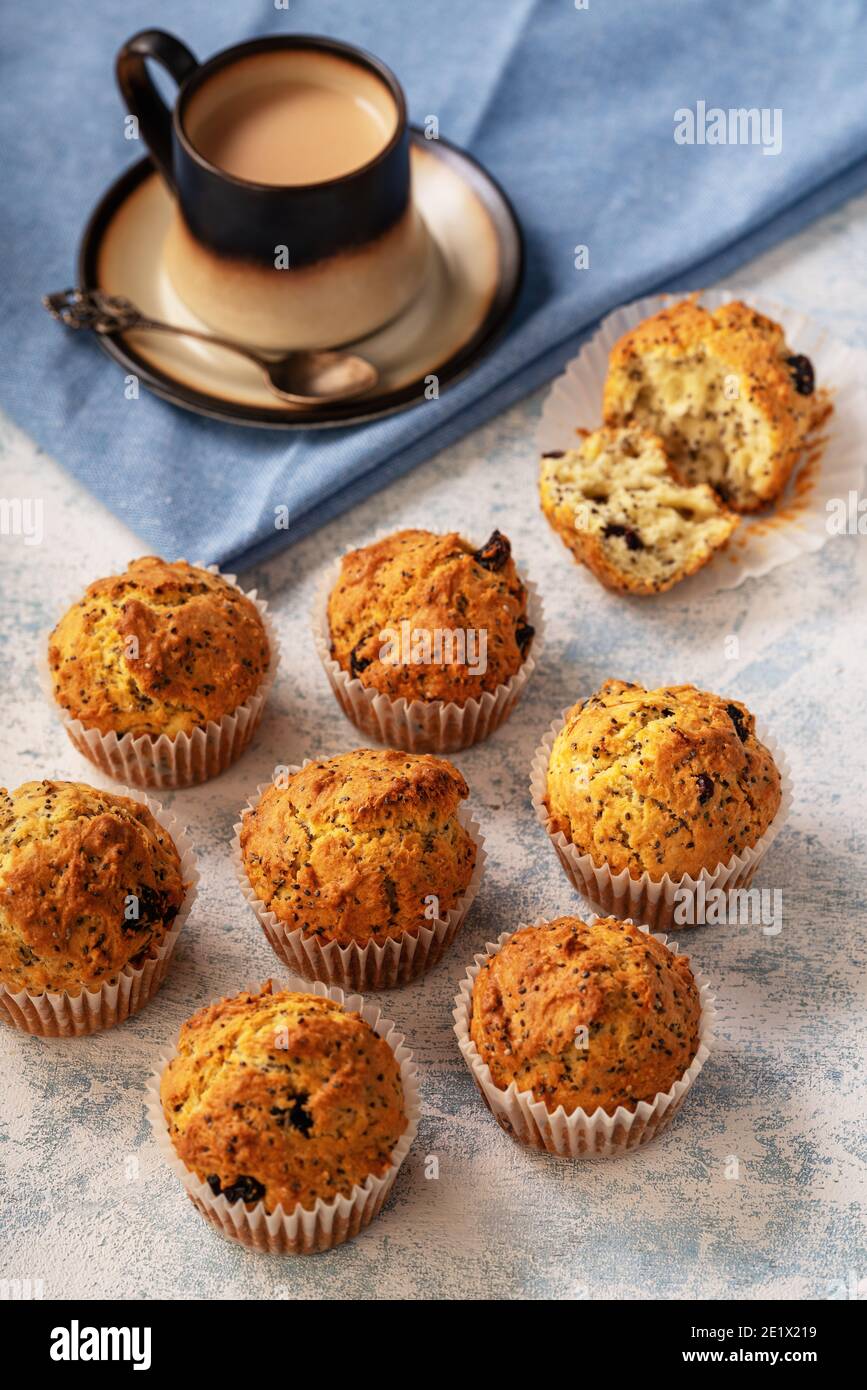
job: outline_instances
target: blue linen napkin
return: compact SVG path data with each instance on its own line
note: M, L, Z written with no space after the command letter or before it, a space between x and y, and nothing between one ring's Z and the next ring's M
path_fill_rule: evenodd
M165 0L66 0L10 13L0 75L0 114L4 131L0 316L4 341L0 402L18 423L157 551L245 567L306 533L499 411L558 371L596 321L615 305L657 289L706 285L867 185L867 8L853 2L805 6L801 0L699 0L445 0L409 7L404 0L286 0L285 9L265 0L187 0L182 7ZM113 178L144 151L123 138L123 113L113 80L114 53L128 36L146 26L175 31L201 59L234 42L268 32L322 32L357 43L382 57L404 82L413 121L437 114L442 134L473 152L507 188L523 223L529 256L526 286L508 336L482 365L439 399L380 422L320 433L253 431L195 417L148 395L126 401L119 371L84 334L63 332L40 308L40 294L71 283L79 238L88 213ZM781 131L781 150L767 155L760 144L715 143L713 108L764 108L766 145ZM678 143L674 130L687 131L687 110L706 143ZM289 507L290 529L275 529L275 507ZM575 247L589 248L589 268L575 269Z

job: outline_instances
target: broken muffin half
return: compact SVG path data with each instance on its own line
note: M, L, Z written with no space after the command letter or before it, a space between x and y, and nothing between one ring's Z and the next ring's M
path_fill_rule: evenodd
M663 592L702 567L729 538L739 521L707 484L682 485L659 437L643 429L604 427L586 435L577 450L543 454L540 479L541 504L547 518L575 556L606 586L624 593L649 594Z
M603 419L610 426L638 425L659 435L684 482L711 484L730 507L739 512L752 512L774 500L784 489L810 430L831 411L827 391L817 391L812 364L806 356L792 353L780 325L739 301L729 302L711 313L692 298L647 318L619 340L611 351L603 399Z

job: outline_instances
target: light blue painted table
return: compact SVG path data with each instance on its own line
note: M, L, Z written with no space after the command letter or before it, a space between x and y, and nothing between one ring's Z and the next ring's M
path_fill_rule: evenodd
M200 900L163 991L141 1016L119 1030L86 1041L35 1040L5 1030L0 1037L0 1279L41 1279L45 1297L367 1298L838 1297L864 1295L863 1210L864 1183L863 1046L867 684L864 659L865 541L847 536L763 579L696 603L685 589L660 601L626 601L606 593L570 559L537 510L533 437L542 397L537 395L248 578L269 595L283 642L284 664L259 738L241 764L217 782L172 798L194 834L203 876ZM491 742L458 757L489 841L490 863L480 898L452 952L423 983L384 997L385 1009L404 1026L420 1063L424 1115L420 1132L385 1214L360 1238L328 1256L283 1261L243 1251L209 1229L159 1160L142 1111L143 1079L186 1015L207 1000L281 971L237 889L226 854L233 820L247 793L279 764L354 747L356 735L337 710L313 654L306 621L317 576L326 559L381 529L410 524L486 535L495 524L513 538L518 556L542 589L548 613L548 652L514 718ZM572 911L578 904L529 808L526 786L531 753L554 713L609 675L695 683L742 698L764 717L788 750L797 789L793 813L761 872L761 884L784 889L784 931L770 938L753 926L697 929L688 947L717 987L721 1041L672 1130L625 1160L566 1164L517 1148L501 1133L481 1104L451 1032L452 997L466 964L486 940L526 919ZM34 669L36 645L68 594L141 552L141 544L5 422L3 495L44 499L46 535L40 547L10 535L0 538L2 608L0 774L8 785L43 775L99 780L68 743L39 695ZM751 266L736 281L814 314L845 340L867 348L867 201L863 199ZM438 1157L438 1178L425 1177L427 1155ZM740 638L737 660L726 654L729 633Z

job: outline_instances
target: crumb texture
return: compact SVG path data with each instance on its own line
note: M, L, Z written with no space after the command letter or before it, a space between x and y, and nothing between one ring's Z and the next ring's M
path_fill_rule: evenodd
M579 1109L591 1113L600 1108L612 1115L620 1105L629 1110L667 1090L685 1073L697 1053L701 1009L698 990L686 957L677 955L633 924L608 917L589 926L576 917L564 917L518 931L482 967L474 984L470 1035L495 1084L505 1090L513 1081L519 1091L530 1090L552 1113L562 1106L568 1115Z
M692 298L659 312L625 335L611 351L602 407L606 425L639 425L660 436L683 482L711 484L731 509L751 513L773 500L783 491L808 434L831 410L826 391L817 390L810 360L792 352L780 325L737 300L709 312Z
M148 808L131 799L77 783L44 780L25 783L12 793L0 788L0 980L12 993L24 988L31 993L94 990L114 980L126 964L139 965L158 949L172 925L185 896L179 855L171 836L159 825Z
M199 1010L180 1029L177 1056L168 1064L161 1082L162 1106L174 1148L186 1166L229 1202L265 1203L266 1210L312 1208L318 1198L328 1201L388 1169L392 1152L407 1124L399 1066L391 1049L360 1016L324 997L287 991L272 994L270 983L260 994L242 993Z
M458 818L459 805L468 795L468 786L459 771L445 759L390 750L361 749L313 763L266 789L257 807L244 817L240 837L243 864L255 893L289 930L299 929L326 942L381 942L414 931L454 907L468 886L475 866L476 845Z
M506 683L517 673L529 651L535 633L527 620L527 592L514 566L509 539L496 530L479 551L456 533L436 534L422 530L403 530L346 555L329 599L328 612L332 656L350 676L394 699L442 700L460 705ZM389 635L406 633L399 643Z
M49 638L49 665L56 699L69 715L104 733L174 736L219 720L245 702L258 688L270 665L268 636L255 605L224 578L181 561L172 563L150 556L132 561L124 573L95 581L61 619Z
M684 685L648 690L639 685L609 679L594 696L573 706L552 747L548 772L546 801L553 831L561 831L576 848L617 873L625 869L636 879L646 870L653 880L711 871L762 838L781 805L780 776L769 750L756 738L754 717L741 703Z
M707 484L683 486L658 437L638 427L604 427L587 435L578 449L544 455L541 462L540 493L544 514L578 561L586 565L603 584L621 592L639 594L662 593L706 564L729 539L739 520Z

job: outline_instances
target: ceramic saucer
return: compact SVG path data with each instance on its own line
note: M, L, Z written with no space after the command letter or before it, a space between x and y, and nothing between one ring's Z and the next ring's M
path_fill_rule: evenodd
M437 376L440 392L487 354L514 306L523 274L523 246L519 225L508 199L490 175L470 156L442 139L430 141L413 129L411 150L414 196L431 234L430 272L421 293L399 317L355 346L380 370L378 387L363 398L312 409L280 403L264 386L257 368L234 354L188 339L155 333L129 333L98 339L106 352L155 393L188 410L238 424L282 429L321 427L359 422L409 407L423 399L428 377ZM148 158L134 165L110 187L91 217L79 251L79 286L127 297L152 317L209 331L184 306L169 283L160 255L171 210L170 197Z

